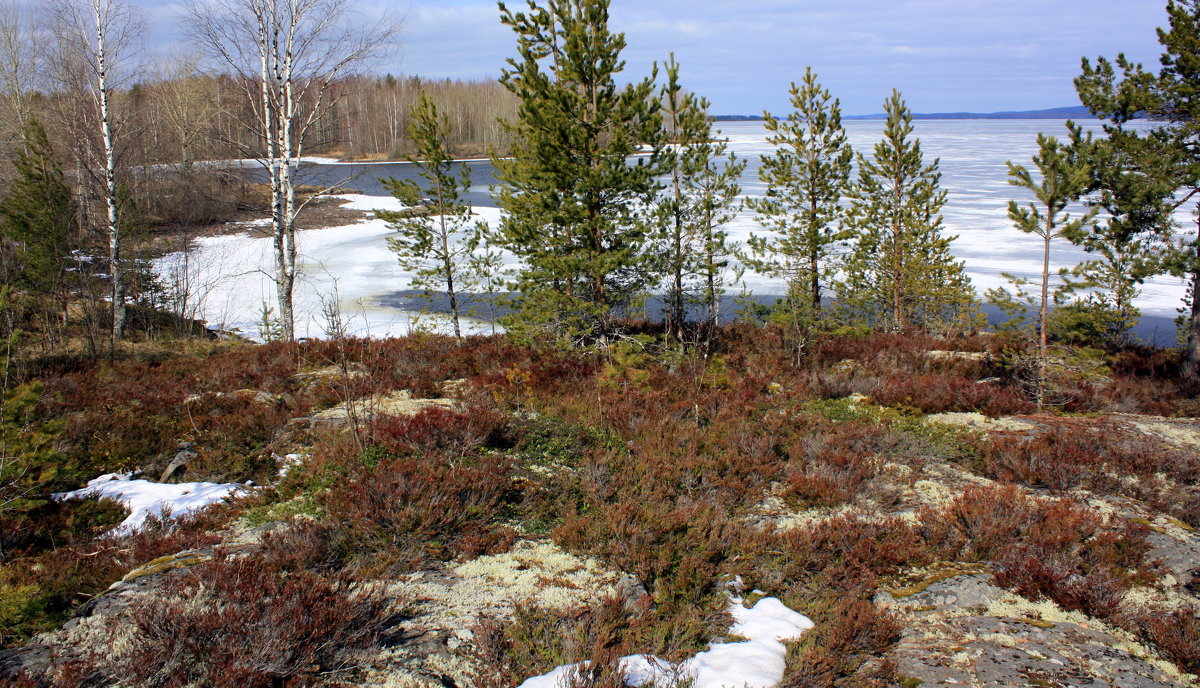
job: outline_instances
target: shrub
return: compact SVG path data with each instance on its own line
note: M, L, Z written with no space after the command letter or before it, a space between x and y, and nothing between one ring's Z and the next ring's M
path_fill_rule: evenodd
M1143 635L1166 657L1186 672L1193 674L1200 674L1200 615L1200 610L1193 607L1186 607L1168 612L1141 615L1137 622Z
M872 661L885 655L899 639L903 624L894 614L869 601L843 598L809 611L817 625L788 649L786 673L780 685L784 688L829 688L846 685L883 687L897 684L894 668L889 662ZM853 676L854 683L846 683Z
M1034 599L1049 598L1069 609L1078 609L1103 618L1113 616L1123 595L1134 582L1147 582L1149 573L1147 528L1126 521L1108 525L1096 511L1066 500L1042 499L1026 496L1015 486L969 486L962 496L941 510L926 508L921 515L922 528L932 550L946 560L994 562L997 583Z
M242 557L220 554L212 561L189 568L185 574L168 578L159 594L136 602L131 611L135 631L125 642L111 666L120 679L149 687L180 687L194 685L236 685L248 688L316 684L322 674L345 667L347 653L373 645L386 625L388 603L378 590L353 591L310 572L298 571L285 575L261 554Z
M348 534L350 546L360 553L377 553L382 559L410 563L426 557L443 558L476 556L511 542L512 532L498 525L496 517L511 489L511 464L505 457L491 455L474 457L460 463L440 453L430 453L417 458L385 458L353 467L345 478L337 481L319 499L331 520Z
M1067 490L1082 486L1094 491L1131 497L1173 514L1193 525L1200 525L1200 513L1191 507L1200 498L1196 486L1200 473L1200 454L1184 452L1117 423L1077 424L1063 421L1032 437L993 437L982 449L981 471L988 477L1056 490ZM1159 474L1172 478L1174 486L1161 480Z

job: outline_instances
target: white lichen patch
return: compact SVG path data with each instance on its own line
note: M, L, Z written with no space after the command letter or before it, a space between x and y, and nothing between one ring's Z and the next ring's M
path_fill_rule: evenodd
M511 601L533 600L539 607L562 608L590 602L613 591L619 575L607 570L596 560L579 558L559 548L552 542L521 541L507 553L476 558L452 569L463 580L456 588L466 586L477 595L496 596Z
M454 408L456 401L449 399L416 399L406 389L365 398L348 401L314 414L313 419L317 421L347 421L353 415L359 418L364 418L382 415L401 417L412 416L428 408Z
M923 503L927 504L936 505L943 504L953 500L957 496L956 492L951 490L948 486L941 482L924 479L915 482L912 486L912 492L915 497Z
M480 557L456 566L451 571L437 575L427 572L415 573L389 587L397 597L408 597L417 601L417 611L423 625L442 628L452 633L456 630L468 629L484 616L503 617L510 615L516 604L526 602L545 608L561 608L587 604L614 593L619 574L605 568L595 560L577 557L559 548L550 541L519 541L508 553Z
M1132 425L1140 431L1178 447L1191 448L1200 447L1200 424L1194 419L1172 419L1163 417L1120 414L1123 418L1127 418Z
M521 540L505 553L480 557L450 568L417 572L388 585L389 596L411 601L405 611L411 616L401 624L406 633L415 637L440 637L448 652L425 656L421 660L425 668L453 678L461 685L470 684L471 664L456 654L474 643L474 628L485 618L510 619L518 603L546 609L561 609L592 604L615 593L620 574L589 558L576 557L548 541ZM383 649L370 663L373 668L367 686L389 686L412 675L404 667L410 658L405 647Z
M967 427L987 431L1026 431L1035 429L1037 424L1028 420L1010 417L996 418L991 418L979 412L948 412L925 416L926 421L950 425Z

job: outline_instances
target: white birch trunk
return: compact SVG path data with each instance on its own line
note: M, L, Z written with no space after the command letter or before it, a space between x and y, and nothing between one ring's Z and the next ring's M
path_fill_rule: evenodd
M109 17L102 6L102 0L92 0L92 7L96 27L97 103L100 115L101 134L105 164L105 197L109 242L112 309L112 325L111 336L114 343L123 339L126 322L126 292L121 257L121 236L118 215L115 155L110 115L108 73L106 49L106 37Z

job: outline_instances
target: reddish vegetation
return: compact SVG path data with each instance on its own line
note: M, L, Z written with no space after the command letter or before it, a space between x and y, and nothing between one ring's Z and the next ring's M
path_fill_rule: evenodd
M1174 515L1193 525L1200 525L1200 454L1172 447L1122 424L1111 422L1104 423L1062 420L1050 422L1052 427L1031 437L993 437L982 449L982 472L997 479L1065 491L1080 486L1098 492L1132 497Z
M284 572L270 557L259 555L241 557L218 554L217 559L182 571L168 580L160 595L137 602L132 610L135 628L116 668L119 676L140 686L169 688L196 685L232 685L267 688L283 685L308 685L321 673L341 668L345 653L374 644L383 629L388 605L378 591L352 592L304 570Z
M142 607L144 638L130 657L145 685L180 685L234 675L244 685L299 685L342 660L323 649L329 642L354 647L372 643L380 628L378 599L353 594L351 581L504 549L514 537L513 525L639 578L652 600L632 610L613 600L556 616L523 609L512 624L481 627L478 651L492 668L479 685L503 686L559 663L591 658L603 670L580 681L604 685L615 653L651 652L674 659L693 653L729 627L723 590L734 575L813 617L819 628L791 650L787 686L885 685L894 672L885 655L898 638L898 621L871 601L888 579L944 562L990 563L997 583L1032 598L1045 598L1131 628L1183 668L1196 666L1195 617L1184 610L1133 618L1118 602L1129 587L1154 579L1146 529L1066 499L1031 496L1026 487L1062 493L1075 487L1131 497L1189 520L1199 513L1200 460L1103 421L1048 421L1049 430L975 441L923 425L913 412L978 411L994 415L1033 411L1027 392L1005 363L1006 341L988 337L946 341L914 336L831 337L815 340L800 356L779 330L739 325L727 328L703 355L681 355L676 348L616 344L610 355L542 350L497 338L322 342L264 346L75 370L45 369L39 421L65 423L54 442L66 466L45 487L72 488L99 472L162 459L183 439L195 442L204 474L229 480L270 477L278 454L302 444L309 458L270 491L235 508L281 518L267 507L307 509L315 519L290 521L246 558L229 556L169 579L181 601L197 594L196 575L222 580L206 604L228 611L204 619L170 595ZM219 521L144 533L118 544L91 539L121 515L102 505L83 503L0 516L6 575L22 571L55 601L58 621L81 599L154 556L212 544ZM1191 408L1169 379L1174 363L1152 351L1117 356L1109 383L1082 382L1067 390L1068 409L1178 412ZM431 397L457 378L467 380L457 410L429 409L408 418L364 419L351 431L286 421L338 403L403 389ZM911 477L933 463L951 463L1006 484L968 487L955 499L900 518L892 510L912 509ZM772 531L758 505L777 495L791 508L850 507L787 531ZM893 410L826 400L855 393ZM265 665L265 651L296 647L276 665ZM935 349L988 353L988 357L929 356ZM267 609L263 591L299 601ZM319 379L299 373L331 365L335 373ZM264 649L241 649L249 632Z

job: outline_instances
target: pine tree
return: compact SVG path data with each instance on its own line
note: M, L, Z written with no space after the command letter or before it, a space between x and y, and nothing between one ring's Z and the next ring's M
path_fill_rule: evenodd
M1038 334L1039 350L1039 376L1037 390L1037 401L1040 407L1045 401L1048 352L1048 332L1050 297L1050 257L1052 240L1064 237L1077 241L1098 211L1093 208L1074 218L1068 212L1069 205L1080 198L1090 182L1090 172L1088 164L1072 154L1072 148L1062 146L1055 137L1038 134L1039 152L1031 158L1041 177L1036 181L1026 167L1008 162L1009 184L1029 190L1036 200L1024 206L1010 200L1008 215L1020 231L1040 237L1043 242L1043 267L1041 281Z
M653 279L649 251L653 219L647 215L659 188L655 177L662 172L661 119L651 77L620 87L615 78L625 67L619 56L625 45L624 35L609 31L609 0L547 0L545 7L530 3L528 12L513 12L500 2L502 21L516 32L518 57L509 59L500 81L521 100L515 122L507 126L513 140L511 159L496 159L500 206L507 212L499 231L503 245L525 262L517 276L520 316L509 325L541 324L561 333L593 334L609 328L615 309L627 303Z
M69 261L77 236L75 201L58 165L44 129L36 119L30 119L23 132L24 144L14 163L16 176L7 196L0 200L0 235L15 246L19 269L14 276L14 286L38 294L56 304L63 320L67 318Z
M841 298L841 310L847 319L896 332L917 328L949 331L974 325L978 318L974 291L961 263L951 256L949 247L955 236L943 236L941 211L947 196L939 187L938 161L925 165L919 141L913 138L912 117L899 92L895 91L885 105L887 116L883 140L876 144L872 158L857 154L859 176L851 192L850 222L857 240L846 266L846 280Z
M408 158L418 169L425 186L410 180L388 179L383 185L409 209L398 211L376 211L377 217L388 222L390 227L398 232L398 236L388 238L389 248L396 253L400 266L415 272L410 283L413 288L424 289L427 296L434 292L444 294L448 299L455 338L462 340L459 299L463 291L470 288L471 260L481 241L486 228L483 223L472 223L472 205L463 198L471 186L470 171L465 164L455 162L447 143L451 133L450 123L422 90L409 115L408 135L415 146L415 153Z
M836 269L835 258L848 234L842 224L844 213L841 202L848 190L853 153L841 123L840 102L820 86L812 69L807 68L802 85L792 84L789 94L794 111L784 120L765 112L765 127L771 134L766 140L777 148L772 156L762 156L759 177L767 186L766 197L750 200L749 204L758 214L758 222L773 230L775 237L751 236L749 263L760 270L786 280L788 287L788 310L795 324L810 323L820 319L822 298Z
M1093 187L1100 194L1098 203L1108 211L1111 219L1091 239L1094 247L1104 246L1127 259L1134 268L1158 271L1166 269L1188 279L1193 293L1200 284L1200 213L1195 228L1178 236L1172 213L1200 196L1200 0L1171 0L1167 5L1169 28L1157 30L1163 50L1157 75L1119 54L1114 63L1100 57L1094 66L1085 57L1081 74L1074 82L1081 101L1097 117L1104 120L1105 141L1094 143ZM1200 388L1200 303L1193 299L1184 314L1186 333L1184 373L1194 387ZM1158 125L1147 130L1127 126L1130 120L1152 118ZM1139 248L1155 250L1157 260L1132 252Z
M669 170L669 188L658 209L663 228L661 253L666 277L667 330L677 337L681 336L689 303L699 303L704 307L709 325L716 326L719 314L719 299L724 290L725 276L732 250L727 241L728 235L722 226L733 218L740 208L738 179L746 164L728 151L728 142L716 141L708 113L709 101L683 91L679 81L679 66L672 55L665 68L667 79L662 91L664 131L669 147L664 151L665 165Z

